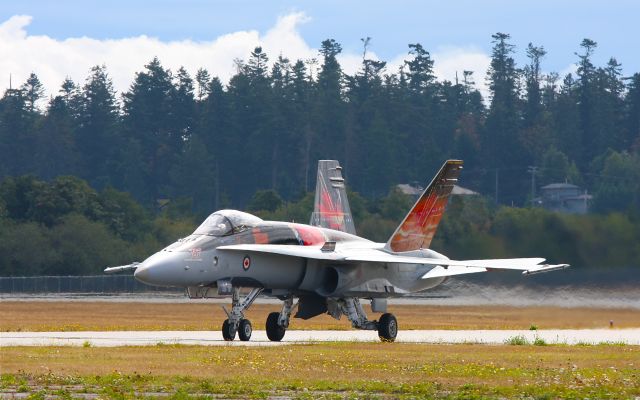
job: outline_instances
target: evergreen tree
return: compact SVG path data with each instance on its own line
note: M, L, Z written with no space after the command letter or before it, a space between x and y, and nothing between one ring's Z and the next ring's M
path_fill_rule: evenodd
M173 199L184 198L188 198L192 199L192 206L195 211L205 214L211 211L214 207L216 185L215 184L215 177L214 160L209 152L207 147L198 135L193 135L184 146L181 154L177 157L175 162L170 171Z
M342 47L333 39L324 40L319 51L323 58L322 66L317 79L317 91L312 118L315 136L311 141L312 157L314 161L318 159L334 159L345 160L347 156L345 149L346 140L345 135L345 118L344 105L342 97L343 77L342 70L337 60L337 55L341 53Z
M559 92L556 104L552 111L554 120L556 142L559 149L571 159L577 162L581 161L582 149L582 136L580 128L580 114L578 104L578 94L576 82L570 73L564 79Z
M272 165L273 154L278 152L278 142L273 138L279 134L273 130L275 115L270 78L268 74L268 57L261 47L256 47L251 54L248 62L241 66L239 73L232 77L229 84L229 90L234 100L232 107L232 142L230 150L237 160L241 160L249 156L252 162L238 164L234 173L237 179L241 179L255 188L268 188L275 184L277 173L277 166ZM243 205L254 192L245 187L234 187L233 197L239 198Z
M46 113L36 133L36 139L34 145L34 157L39 177L49 180L61 175L76 175L80 173L78 167L79 161L75 137L77 128L70 105L63 95L58 95L50 100Z
M112 81L107 74L105 66L96 66L91 69L91 74L83 88L81 96L81 110L79 118L76 141L77 147L81 155L81 176L88 180L92 187L102 188L108 185L119 186L114 171L117 164L117 155L122 143L118 134L119 112Z
M142 174L142 179L147 182L144 192L137 191L137 196L149 201L168 197L171 193L169 186L170 180L169 171L182 150L184 139L190 135L190 122L193 118L193 88L191 80L183 69L179 75L177 87L174 85L171 71L162 67L157 57L145 66L145 70L137 73L135 79L128 92L123 93L125 133L130 146L138 147L141 152L138 157L139 166L130 166L126 169L138 167Z
M0 176L15 176L34 172L32 154L34 125L35 121L32 114L28 111L27 101L22 90L8 89L0 101Z
M347 157L344 164L346 169L348 165L362 165L349 174L350 181L354 182L354 188L366 195L371 196L383 195L391 184L390 177L393 172L391 168L384 168L393 158L393 143L390 137L391 133L387 123L381 115L384 107L382 93L382 72L386 66L385 62L374 60L367 58L367 53L371 38L362 39L363 45L363 52L361 69L352 77L346 77L347 99L347 120L345 146ZM377 173L372 172L377 169Z
M196 99L197 97L198 102L202 102L209 94L209 90L211 82L211 77L209 73L206 69L200 68L196 74L197 90L197 94Z
M212 172L212 181L208 183L214 194L210 203L203 205L211 209L219 209L221 205L221 188L231 184L236 177L233 170L228 170L225 166L234 164L235 154L231 154L232 144L232 125L230 116L231 112L227 94L218 78L214 78L209 82L208 94L202 106L197 129L194 136L206 146L211 162L207 169Z
M475 87L475 83L473 79L473 71L465 71L463 73L463 79L462 84L454 85L455 95L455 102L457 110L457 120L455 123L454 141L452 145L452 157L463 159L467 168L477 168L479 162L480 140L480 133L484 119L484 114L485 110L482 97L480 93Z
M410 90L416 93L424 93L433 82L436 79L433 71L434 61L432 60L429 52L425 50L421 44L417 43L415 44L409 44L409 54L414 57L410 60L404 62L408 69L407 76Z
M192 78L184 68L180 67L176 74L175 93L172 106L171 107L176 119L176 130L181 131L180 139L183 141L188 139L193 129L196 111L196 104L194 94L194 87Z
M407 70L406 77L402 76L402 80L406 79L407 91L408 91L406 109L404 116L405 121L402 128L407 134L407 142L406 151L408 162L407 168L417 173L410 179L425 179L417 176L418 171L430 170L437 164L443 149L439 148L436 142L436 138L439 134L434 124L437 118L436 104L439 102L433 68L434 63L428 51L426 51L420 43L409 44L409 55L414 57L404 63Z
M534 125L538 120L542 111L541 86L541 79L542 79L540 67L541 60L546 54L546 52L542 46L537 47L530 43L529 42L526 52L530 62L524 69L524 72L526 84L526 104L524 113L525 125L530 126Z
M309 74L307 76L307 67L302 60L298 60L291 68L291 85L289 89L292 106L291 112L292 124L292 130L295 136L296 149L291 155L300 162L292 164L298 167L294 168L296 175L295 180L302 183L298 188L306 192L310 190L313 171L312 162L312 146L315 135L315 130L311 119L310 110L316 87Z
M594 129L596 136L592 143L600 149L594 154L599 154L608 148L619 150L624 150L623 145L624 139L623 124L624 112L623 97L624 85L621 79L621 66L615 58L611 58L607 63L606 67L597 69L595 79L595 98L593 99L595 115L593 121L595 125Z
M596 125L594 120L595 112L594 96L596 92L594 86L596 70L594 65L592 64L591 57L597 45L595 41L584 38L580 45L583 49L583 54L577 54L579 58L577 73L578 77L576 84L580 129L580 158L576 160L580 168L585 167L591 159L600 153L603 149L597 147L598 141L596 129Z
M38 101L44 97L45 90L43 85L40 81L36 74L32 72L26 82L22 85L21 89L24 95L26 102L27 110L32 113L37 111L37 105Z
M625 147L629 148L633 147L635 151L640 151L640 73L635 73L629 80L629 82L625 99L625 130L624 143Z
M533 161L533 163L538 163L541 157L550 147L554 145L553 130L553 119L550 112L544 106L542 99L542 92L541 83L543 79L541 72L541 60L547 54L542 46L536 47L530 42L526 51L530 61L523 71L526 89L526 100L524 104L523 115L523 124L520 135L522 144L529 154L528 159ZM547 91L546 96L552 95Z
M621 65L613 57L603 66L595 66L592 60L597 43L585 38L580 47L577 75L568 74L560 84L557 73L541 74L545 48L531 44L525 50L530 61L520 70L514 62L515 50L507 33L494 34L491 63L487 76L490 92L488 107L474 84L472 71L463 71L453 82L435 79L433 58L420 43L409 44L409 57L398 71L387 72L385 62L370 57L371 38L363 38L362 65L354 74L344 74L338 61L342 47L331 38L321 43L319 68L315 59L291 62L281 55L271 63L261 47L256 47L245 60L235 60L237 70L226 86L201 68L192 79L183 67L172 73L155 58L137 75L119 105L105 66L94 67L82 88L66 78L59 93L42 108L43 87L34 73L21 88L8 90L0 100L0 176L32 173L50 180L64 174L81 175L97 189L111 185L126 189L150 206L158 199L172 198L175 210L188 205L201 213L225 206L242 208L258 188L274 190L288 200L313 189L317 159L332 158L340 159L350 185L368 197L381 196L395 183L417 181L423 183L425 171L435 170L446 157L465 159L465 185L488 195L498 190L499 203L522 205L529 191L528 165L541 167L543 181L570 179L588 189L605 186L599 178L606 168L634 163L616 161L610 154L635 154L640 148L640 75L623 78ZM6 205L0 205L0 217L8 213ZM599 206L600 210L609 211L618 206Z
M520 116L518 92L518 75L513 57L514 46L508 42L510 35L502 33L492 35L494 46L492 52L492 59L487 74L487 78L491 92L491 100L483 136L483 145L488 168L499 169L500 183L497 201L508 204L514 203L522 204L525 192L521 184L519 177L531 161L527 157L523 157L526 153L521 144L519 136L520 126Z

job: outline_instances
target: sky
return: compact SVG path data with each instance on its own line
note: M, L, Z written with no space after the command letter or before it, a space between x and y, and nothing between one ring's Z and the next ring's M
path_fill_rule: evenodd
M452 80L464 70L473 70L477 87L486 93L485 77L491 51L491 35L497 32L509 33L516 48L515 59L520 67L526 63L525 49L529 42L545 48L547 54L542 63L543 71L565 74L574 70L582 38L591 38L599 44L593 57L596 66L603 66L613 56L622 64L624 76L640 72L640 1L632 0L549 0L527 1L488 0L428 1L326 0L322 1L208 0L102 1L56 0L0 1L0 88L8 88L10 79L14 87L22 84L31 72L36 73L45 86L49 95L56 93L65 76L83 84L92 65L105 64L117 91L126 91L136 74L156 55L163 65L174 70L183 65L193 76L201 66L226 82L235 71L234 59L246 59L255 46L263 46L272 61L281 54L293 60L319 58L317 50L322 40L332 37L343 46L339 60L345 72L352 73L358 69L362 56L362 38L371 37L368 56L389 62L386 72L395 73L407 57L408 43L421 43L435 59L435 71L438 78Z

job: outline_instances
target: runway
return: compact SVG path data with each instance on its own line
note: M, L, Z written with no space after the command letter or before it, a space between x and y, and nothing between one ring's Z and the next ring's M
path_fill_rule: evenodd
M0 347L17 346L96 346L100 347L166 345L178 344L185 345L228 346L264 346L302 344L325 342L379 342L376 331L312 331L292 330L287 332L282 342L272 342L268 340L265 331L254 331L251 340L247 342L238 341L226 342L219 331L131 331L73 332L0 332ZM398 332L397 342L435 344L475 343L482 344L502 344L513 337L522 336L530 343L537 339L541 339L548 344L600 344L607 343L640 345L640 329L568 329L564 330L408 330Z

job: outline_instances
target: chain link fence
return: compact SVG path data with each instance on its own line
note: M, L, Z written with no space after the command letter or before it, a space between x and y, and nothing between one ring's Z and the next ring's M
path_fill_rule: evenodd
M104 294L119 293L169 292L181 292L185 289L176 288L156 287L143 284L134 279L133 275L97 275L93 276L44 276L22 277L0 277L0 293L5 294L34 293L100 293Z

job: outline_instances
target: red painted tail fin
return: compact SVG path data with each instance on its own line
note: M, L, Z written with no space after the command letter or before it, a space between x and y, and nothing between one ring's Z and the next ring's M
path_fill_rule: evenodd
M447 160L437 174L391 237L385 247L388 251L399 252L417 250L421 248L429 248L445 209L450 194L463 166L463 162L459 160Z
M333 160L319 160L318 165L317 183L315 195L315 208L310 220L310 225L333 229L345 232L352 234L356 234L355 228L350 209L343 177L342 176L342 169L337 161Z

